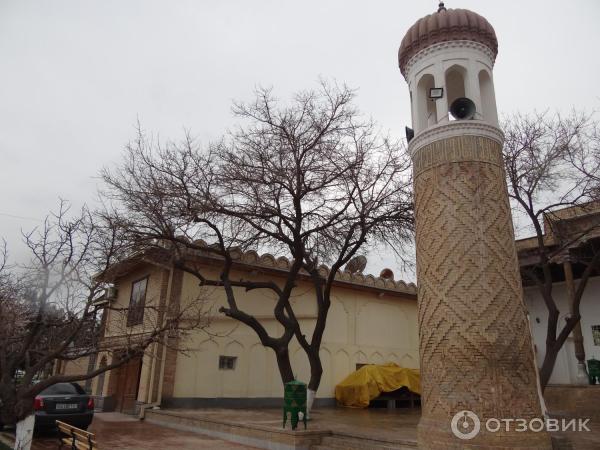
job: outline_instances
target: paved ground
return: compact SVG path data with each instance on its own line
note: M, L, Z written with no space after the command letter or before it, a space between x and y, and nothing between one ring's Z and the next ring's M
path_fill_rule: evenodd
M144 422L133 417L115 413L97 413L88 431L96 433L100 448L104 449L135 450L139 449L160 450L213 449L217 450L254 448L190 432L181 431ZM324 429L368 437L416 440L416 428L420 415L420 409L400 409L394 410L374 409L320 408L314 411L308 426L309 430ZM235 423L256 424L275 429L282 429L282 411L278 409L245 410L241 409L202 409L200 410L176 410L183 416L201 416ZM36 436L32 450L56 450L58 438L56 434L45 434Z
M323 429L328 429L336 432L369 438L383 438L391 441L400 440L416 441L416 430L420 415L420 409L399 409L393 410L379 409L319 408L313 411L312 418L308 426L308 430ZM277 409L244 410L221 409L175 410L170 410L184 417L192 417L205 418L236 423L254 424L269 428L280 429L282 423L281 410ZM573 432L553 433L560 441L559 450L600 450L600 423L592 419L589 424L590 432Z
M307 428L313 430L323 429L373 438L416 440L416 429L420 416L420 408L411 409L399 408L394 410L369 408L370 409L338 408L317 408L313 412ZM216 409L184 409L170 410L184 417L194 417L224 421L232 423L253 424L275 429L282 429L282 409L259 409L255 410L237 409Z
M146 423L135 418L116 413L97 413L88 431L96 433L100 449L105 450L193 450L197 449L226 450L240 450L255 448L233 443L195 433L180 431ZM33 450L56 450L58 440L57 433L45 434L34 437Z
M558 432L552 434L557 437L562 445L558 447L559 449L580 450L596 450L600 449L600 426L591 424L590 427L591 431L589 432L584 431L578 432Z
M218 450L237 450L254 448L190 432L180 431L140 421L136 418L116 413L97 413L89 430L97 434L101 450L177 450L213 449ZM365 409L321 408L314 411L313 418L309 423L309 429L317 429L324 428L356 435L375 436L392 439L401 437L410 440L416 439L416 428L420 415L420 409L409 410L403 409L389 411L385 409ZM178 410L179 415L188 416L199 415L216 419L224 419L230 422L253 423L275 428L281 428L281 411L272 409L249 410L213 409L202 410ZM590 433L554 433L557 437L570 440L570 445L561 445L559 449L592 450L600 449L600 425L592 422ZM58 439L56 434L37 435L34 441L33 450L56 450ZM7 432L3 432L4 437L9 437Z

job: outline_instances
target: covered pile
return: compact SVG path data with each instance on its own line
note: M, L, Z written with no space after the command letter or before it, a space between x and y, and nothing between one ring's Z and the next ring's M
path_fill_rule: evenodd
M335 394L338 404L342 406L363 408L368 406L371 400L375 399L383 392L390 392L405 387L415 393L420 394L420 377L418 369L403 368L393 363L389 363L382 365L366 365L352 373L336 386L335 390Z

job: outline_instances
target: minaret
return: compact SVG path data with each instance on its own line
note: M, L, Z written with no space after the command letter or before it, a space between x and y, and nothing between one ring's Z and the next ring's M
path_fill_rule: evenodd
M422 393L422 414L418 431L419 449L551 449L551 441L548 432L523 431L523 421L535 420L533 428L538 430L542 411L532 344L523 298L502 156L503 134L499 128L493 81L493 69L498 47L495 31L485 18L466 9L446 9L441 2L438 11L419 20L409 29L402 41L399 52L400 70L409 85L414 136L407 130L414 174L420 350ZM489 431L486 426L487 419L496 419L501 425L497 432ZM474 413L480 421L480 430L476 433L476 418L465 410ZM491 421L491 429L496 430L498 422Z

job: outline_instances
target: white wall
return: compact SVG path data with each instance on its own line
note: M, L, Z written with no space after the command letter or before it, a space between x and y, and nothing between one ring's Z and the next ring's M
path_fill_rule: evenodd
M588 283L586 290L582 299L580 308L582 317L581 322L586 360L592 358L600 359L600 346L594 345L592 334L592 325L600 325L600 277L594 277ZM545 346L547 319L548 315L546 307L540 294L536 287L529 287L524 290L525 300L530 316L532 330L536 352L537 364L541 365L545 352ZM559 353L553 373L550 379L550 384L573 384L576 379L576 365L577 361L574 352L574 343L571 335ZM564 323L564 318L569 312L567 296L565 283L555 283L553 289L554 297L560 312L559 327Z
M332 302L320 352L323 366L323 374L318 394L318 398L333 398L336 384L356 369L356 363L380 363L393 362L404 367L419 368L418 351L417 304L416 299L409 299L391 295L378 296L375 292L335 287L332 293ZM203 332L192 333L185 345L190 351L177 355L174 398L231 398L280 397L283 389L273 351L262 346L253 330L244 325L220 315L215 315L209 327L210 336ZM272 317L273 298L262 298L254 291L245 295L240 295L239 304L259 318L271 335L281 335L282 328ZM312 294L312 286L301 283L291 301L301 322L302 329L310 340L316 316L316 307ZM307 357L294 338L290 344L291 363L296 377L303 382L309 382L310 369ZM219 355L238 357L235 370L218 370ZM184 294L197 291L197 282L186 274L184 278ZM212 295L216 304L224 302L222 290L213 290Z

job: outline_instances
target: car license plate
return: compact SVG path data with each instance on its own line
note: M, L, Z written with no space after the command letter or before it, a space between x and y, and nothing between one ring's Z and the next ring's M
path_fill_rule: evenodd
M78 404L76 403L60 403L56 404L56 409L59 410L75 409L78 408Z

